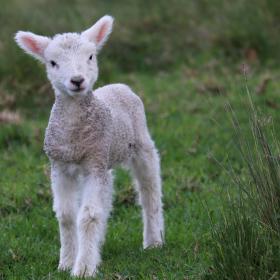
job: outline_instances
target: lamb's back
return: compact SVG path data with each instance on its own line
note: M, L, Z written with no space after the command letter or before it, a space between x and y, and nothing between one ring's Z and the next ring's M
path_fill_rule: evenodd
M134 115L134 113L144 113L142 100L130 89L130 87L124 84L110 84L99 88L94 91L93 94L105 103L111 110L113 114L121 113L122 110L130 114Z

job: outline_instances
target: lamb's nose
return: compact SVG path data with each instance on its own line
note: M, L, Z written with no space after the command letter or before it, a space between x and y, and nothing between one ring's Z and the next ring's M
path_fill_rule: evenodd
M75 76L71 78L71 83L76 86L79 87L80 87L80 85L84 82L84 78L81 76Z

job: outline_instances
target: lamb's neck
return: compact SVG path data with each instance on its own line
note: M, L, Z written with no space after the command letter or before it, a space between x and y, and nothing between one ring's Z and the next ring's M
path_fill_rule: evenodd
M63 123L76 124L81 121L87 118L88 114L92 114L100 105L96 97L91 92L85 95L75 96L74 97L63 94L56 95L55 102L52 114L55 119L59 118Z
M59 106L63 107L64 111L66 112L71 111L74 109L85 108L85 106L88 106L94 102L95 100L92 93L90 92L84 95L75 96L71 96L64 94L62 94L56 95L55 100L55 104Z

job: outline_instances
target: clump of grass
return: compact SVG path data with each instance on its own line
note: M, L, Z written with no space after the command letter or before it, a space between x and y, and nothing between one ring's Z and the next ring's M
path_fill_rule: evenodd
M30 131L29 131L21 126L19 126L15 124L1 124L0 143L0 149L4 149L9 147L10 145L19 143L27 145L30 145L31 141L30 136Z
M230 113L235 135L236 142L238 150L244 164L244 168L238 172L231 169L228 176L232 176L232 185L238 188L238 196L231 187L228 190L228 200L222 212L222 222L216 227L212 222L213 254L213 265L206 278L209 279L279 279L280 275L280 181L279 141L274 136L273 124L271 119L263 117L261 115L255 107L248 92L249 99L250 103L249 108L249 128L242 129L238 119L230 107Z

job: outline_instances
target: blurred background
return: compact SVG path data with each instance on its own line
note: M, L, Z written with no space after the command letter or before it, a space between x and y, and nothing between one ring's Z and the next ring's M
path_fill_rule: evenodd
M15 43L13 37L18 30L28 31L47 36L65 32L82 32L107 13L115 17L115 25L111 36L98 57L100 74L96 87L109 83L123 82L129 85L144 100L149 128L161 155L167 244L161 251L142 252L142 246L140 209L134 204L135 196L131 180L125 172L118 170L116 178L116 192L113 212L104 249L100 279L202 279L206 275L213 274L213 279L278 279L279 273L279 245L273 252L270 240L262 247L249 240L262 240L264 229L258 224L255 236L248 240L246 230L241 229L246 244L253 244L245 252L254 252L246 260L242 259L244 252L242 245L235 251L230 251L236 244L235 239L227 240L224 236L231 236L228 232L236 233L239 241L238 227L234 225L224 233L222 245L212 236L213 230L209 223L209 216L214 220L212 226L224 220L218 210L223 203L228 204L228 194L221 190L221 186L231 186L228 171L221 167L230 161L230 169L247 180L246 187L252 182L245 164L236 149L232 124L225 110L225 104L230 103L240 123L240 128L245 139L251 130L249 123L248 90L256 107L264 114L260 122L273 130L273 139L279 139L280 77L280 0L153 0L99 0L1 0L0 17L0 250L0 279L68 279L68 274L58 274L56 268L58 260L59 244L57 224L51 209L52 200L49 184L49 162L42 150L45 130L54 95L45 73L44 66L23 52ZM224 274L219 278L215 273L222 262L220 267ZM255 254L255 248L266 248ZM247 138L251 145L255 139ZM240 267L248 270L240 273ZM255 218L251 224L256 225Z
M29 105L33 102L40 106L33 98L51 99L50 88L46 80L43 67L24 54L16 45L13 40L13 36L17 30L29 30L36 33L51 36L57 33L70 32L80 32L90 26L99 18L105 14L112 14L115 18L115 27L110 39L100 56L100 84L115 81L115 77L120 73L128 74L138 72L148 73L152 75L166 72L170 73L179 67L185 66L186 80L190 74L187 70L202 66L221 68L227 66L231 69L240 66L245 62L254 67L265 68L278 66L280 39L280 21L279 16L280 2L275 0L238 0L234 1L214 0L210 2L205 0L190 1L179 0L169 1L165 0L149 1L132 0L112 1L108 0L102 1L85 1L64 0L60 1L48 0L14 0L8 1L2 0L1 5L0 17L1 27L0 34L1 38L0 47L0 79L1 109L11 106L18 107ZM47 100L36 100L40 103Z

